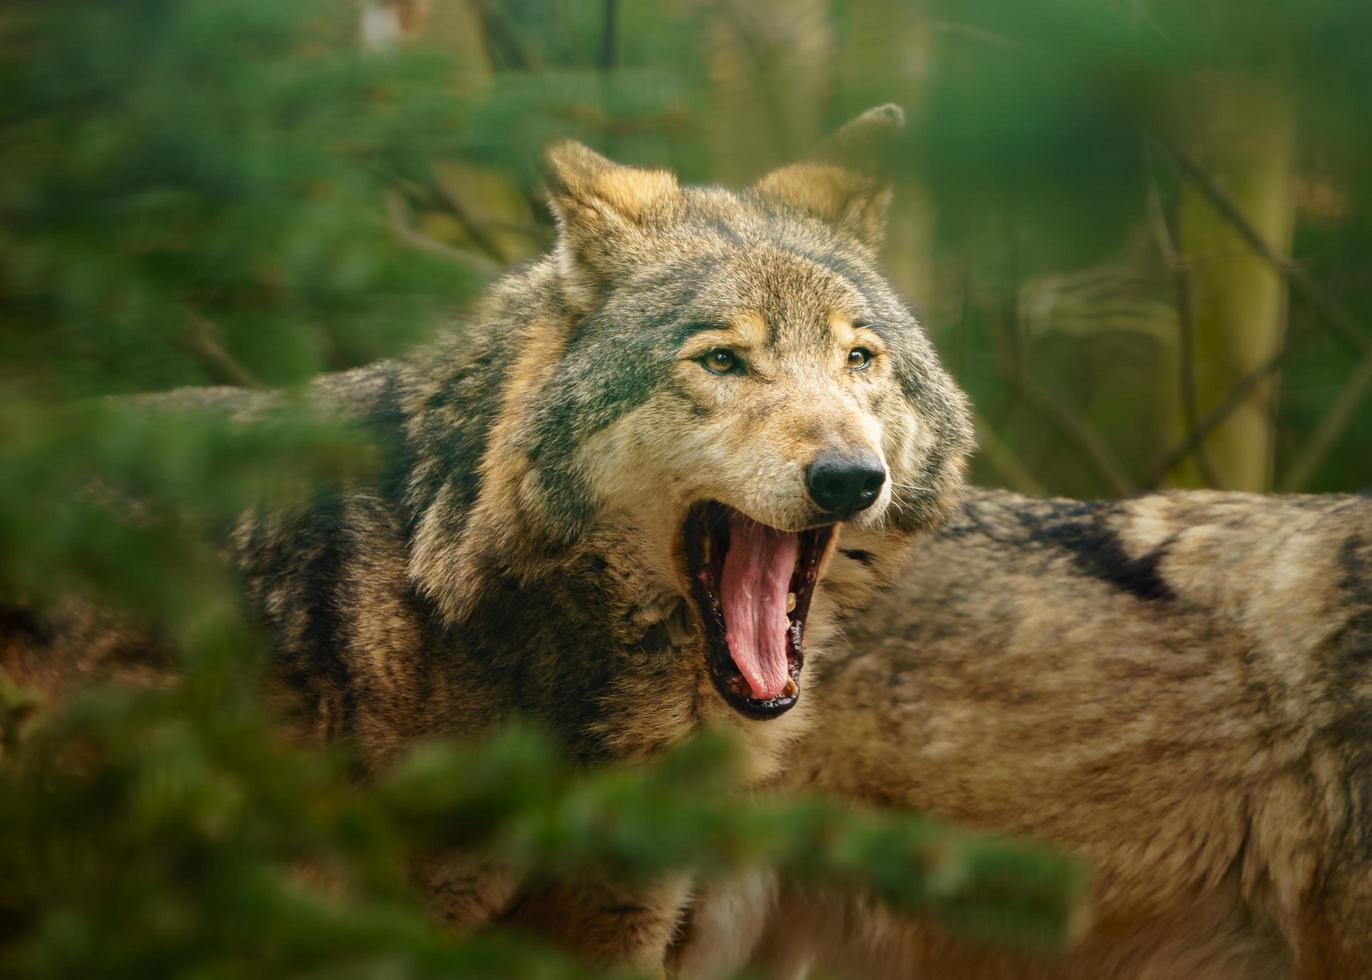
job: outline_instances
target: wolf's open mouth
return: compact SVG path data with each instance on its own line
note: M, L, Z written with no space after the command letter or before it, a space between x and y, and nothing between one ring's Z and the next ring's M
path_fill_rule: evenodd
M715 686L727 703L746 716L765 720L780 715L797 703L805 624L823 556L834 531L832 525L793 533L780 531L755 522L739 512L713 501L693 506L685 527L685 545L691 585L707 631L707 666Z

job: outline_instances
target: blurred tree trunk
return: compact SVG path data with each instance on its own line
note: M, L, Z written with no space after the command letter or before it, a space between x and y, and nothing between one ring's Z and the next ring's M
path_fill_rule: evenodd
M450 207L446 212L431 212L424 216L424 228L434 235L487 256L499 265L517 263L545 246L530 210L530 202L522 187L507 172L499 168L473 166L459 161L448 161L436 167L435 179ZM491 83L492 71L478 5L469 0L428 0L427 15L420 29L425 41L445 47L456 54L459 74L455 81L455 91L469 91Z
M462 249L499 267L516 262L542 249L546 244L530 210L530 203L523 189L509 174L497 168L475 166L459 161L447 161L435 166L434 181L447 207L420 212L413 220L422 236ZM364 46L382 50L397 43L420 41L448 49L455 57L454 92L474 90L492 82L492 69L479 10L472 0L362 0L359 16L359 33Z
M899 97L907 114L916 112L909 95L922 91L930 38L927 13L920 2L893 6L860 2L834 3L829 0L724 0L716 4L706 39L707 61L716 100L709 113L712 156L718 178L733 185L745 185L775 166L797 159L827 134L827 127L844 120L831 118L835 93L874 90L869 100L845 108L853 113ZM885 251L886 267L903 291L924 301L933 294L930 209L921 188L904 174L892 212Z
M859 1L844 4L844 29L836 40L831 71L832 83L838 91L870 93L857 108L862 109L889 101L898 101L911 121L906 125L917 125L921 110L918 99L928 91L932 38L928 5L920 0L894 5ZM907 161L895 160L896 194L889 218L884 255L886 269L899 288L932 316L926 328L936 333L952 319L944 315L949 304L935 307L935 298L950 285L936 281L933 253L933 209L926 188ZM960 282L960 273L950 270L948 279Z
M834 50L833 23L829 0L722 0L714 5L705 38L705 54L714 96L707 115L715 175L726 184L739 185L751 182L776 165L790 161L820 139L829 92L830 68Z
M1253 250L1231 220L1219 211L1194 179L1184 178L1177 213L1177 247L1186 279L1184 316L1189 319L1189 342L1179 350L1182 371L1190 371L1194 393L1194 411L1200 415L1220 403L1236 382L1274 356L1283 345L1287 314L1285 275ZM1294 115L1290 101L1272 88L1242 79L1206 76L1190 91L1195 121L1185 152L1275 255L1286 256L1290 250L1294 205L1293 155ZM1269 489L1272 481L1277 378L1266 378L1201 444L1216 483L1225 489L1259 491ZM1195 486L1205 482L1190 458L1168 475L1169 486ZM1186 436L1189 425L1184 401L1179 397L1170 428L1176 441Z

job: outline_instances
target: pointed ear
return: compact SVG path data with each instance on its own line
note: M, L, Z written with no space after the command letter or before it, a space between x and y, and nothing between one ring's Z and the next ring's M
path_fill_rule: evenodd
M843 126L812 152L807 159L778 169L761 178L753 188L760 195L817 216L878 252L884 239L887 214L892 194L884 165L889 148L905 123L902 109L890 104L870 109Z
M575 307L592 307L616 272L633 264L633 254L651 228L666 225L678 215L683 201L675 176L668 171L643 169L619 165L574 140L555 144L548 152L550 206L558 222L559 237L556 249L567 298Z

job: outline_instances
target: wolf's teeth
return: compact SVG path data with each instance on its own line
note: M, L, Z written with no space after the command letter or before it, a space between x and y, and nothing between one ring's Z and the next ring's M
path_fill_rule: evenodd
M786 684L781 694L788 697L796 695L798 688L794 680L795 679L788 679Z
M797 603L797 595L793 592L787 593L786 606L786 611L789 613L795 610Z

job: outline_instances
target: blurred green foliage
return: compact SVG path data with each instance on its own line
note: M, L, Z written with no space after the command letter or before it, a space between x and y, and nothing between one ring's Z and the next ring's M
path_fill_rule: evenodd
M405 349L468 292L476 279L451 264L399 245L377 206L379 195L400 181L415 179L456 144L457 129L444 88L445 61L432 55L382 61L356 57L345 13L335 3L245 4L135 0L129 3L17 3L5 12L1 84L6 94L0 140L6 178L0 186L0 345L6 380L56 387L72 394L155 389L190 383L258 381L277 385Z
M868 887L900 908L930 910L981 934L1043 944L1063 934L1080 888L1078 870L1055 856L972 837L929 823L857 811L819 801L738 803L739 762L729 742L706 738L682 747L652 766L573 774L547 740L520 728L478 747L426 745L379 784L360 792L341 752L285 746L254 708L251 696L226 697L193 681L175 692L104 688L81 695L59 718L38 728L0 774L0 969L15 976L589 976L585 969L531 943L499 935L457 939L427 920L407 885L407 858L433 847L473 848L536 876L563 875L595 868L631 879L688 867L712 876L767 865L798 879Z

